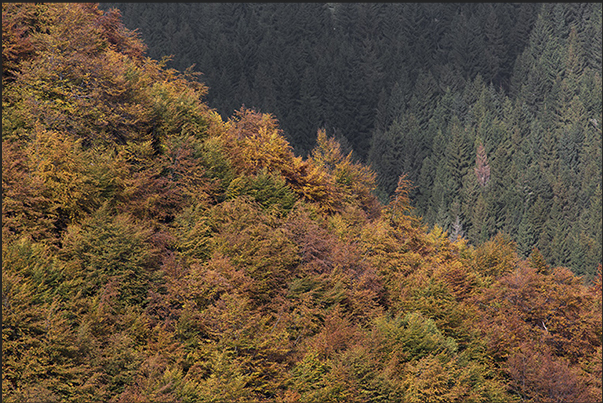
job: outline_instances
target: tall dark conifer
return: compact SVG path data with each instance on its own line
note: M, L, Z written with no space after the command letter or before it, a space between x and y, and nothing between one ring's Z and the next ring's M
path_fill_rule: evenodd
M507 45L504 39L504 33L495 11L494 5L491 4L484 28L485 32L485 43L486 61L488 70L483 73L488 83L492 83L498 87L502 85L506 86L506 81L508 78L505 74L505 64L508 53Z
M461 210L466 238L472 242L472 210L477 198L472 180L476 141L483 141L492 169L490 188L483 196L487 215L497 219L493 230L519 231L525 241L520 242L524 255L540 238L532 223L525 223L538 197L552 207L554 185L559 182L577 195L567 204L579 214L588 207L600 176L601 85L601 6L597 4L552 4L532 3L510 4L407 3L399 4L289 4L257 3L156 5L106 3L121 6L124 18L140 29L152 55L175 54L168 66L187 67L195 62L202 81L210 87L206 100L226 118L243 104L275 115L284 133L299 154L304 154L313 146L316 128L323 127L353 149L356 157L370 160L387 190L380 189L385 200L395 181L382 173L386 171L396 178L400 170L409 171L418 185L413 202L431 225L439 213L451 227L455 222L451 208L456 198ZM450 152L456 145L450 120L455 116L464 132L469 158L461 175ZM572 232L569 243L582 251L569 260L586 262L587 249L579 245L588 238ZM417 138L410 138L409 116L415 116L418 127Z

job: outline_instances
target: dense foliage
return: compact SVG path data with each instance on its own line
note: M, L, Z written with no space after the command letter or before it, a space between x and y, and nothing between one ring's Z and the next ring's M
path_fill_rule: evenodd
M536 246L550 265L563 265L592 280L602 255L601 216L601 133L602 118L601 54L602 16L600 3L127 3L105 3L102 8L119 7L127 27L139 29L152 58L175 55L169 65L182 70L194 64L209 89L207 100L225 119L242 105L274 115L297 154L307 156L315 145L317 128L324 128L360 161L369 164L377 175L377 193L384 204L394 192L399 175L406 174L415 186L410 195L415 211L429 226L437 225L477 246L502 231L517 243L521 257L527 257ZM474 173L480 160L490 175L481 179Z
M506 235L485 236L479 247L419 219L412 204L413 186L409 176L398 176L390 201L384 206L375 195L379 175L355 159L328 130L317 130L315 145L307 156L297 156L273 115L242 106L225 119L203 99L209 92L193 71L182 72L146 56L145 46L135 33L125 28L118 11L100 11L97 5L72 3L2 3L2 401L7 402L443 402L596 402L601 400L602 352L601 266L591 282L562 266L548 264L537 247L524 260L516 242ZM475 173L476 189L500 179L486 143L477 151ZM459 148L468 124L455 115L447 115ZM540 198L540 210L548 213L549 206ZM551 234L563 234L562 227L553 227ZM485 203L494 195L478 193Z

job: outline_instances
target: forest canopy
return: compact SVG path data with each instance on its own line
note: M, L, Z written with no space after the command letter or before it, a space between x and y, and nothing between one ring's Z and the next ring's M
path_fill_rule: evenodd
M353 150L354 159L367 164L377 174L377 196L386 204L396 189L398 177L404 173L414 186L410 196L415 212L431 227L437 225L477 246L498 233L506 234L517 243L520 255L525 258L537 247L548 264L565 266L591 280L602 255L601 154L602 91L601 82L601 4L592 3L100 3L105 10L117 6L127 27L139 30L152 58L173 57L167 64L182 71L192 66L209 89L207 100L225 119L243 105L275 116L297 155L309 155L316 144L316 131L322 128L339 141L346 153ZM479 164L490 170L488 179L481 179L475 171Z
M389 120L364 141L372 145L363 157L353 133L342 126L309 124L306 151L279 114L289 110L310 118L311 113L287 104L292 99L275 96L282 109L241 101L228 90L204 81L213 72L169 66L170 60L152 57L139 32L126 28L120 10L89 3L2 3L2 401L11 403L132 402L599 402L602 396L602 312L600 240L601 190L600 5L512 5L529 11L524 33L529 33L512 74L468 76L435 95L423 116L417 107L427 101L414 96ZM240 10L264 16L252 24L260 32L270 22L295 31L292 21L305 20L308 40L314 38L313 21L332 24L321 14L296 19L275 4L210 4L239 34L248 28ZM418 151L426 152L418 176L410 169L388 171L374 165L379 138L399 142L403 151L415 136L426 136ZM376 46L364 40L374 31L354 30L355 18L370 19L371 6L307 4L287 5L337 18L336 32L363 32L356 45ZM441 5L398 5L414 10L415 22L439 21ZM467 4L449 15L456 23L475 29ZM414 77L425 88L443 83L435 71ZM297 53L292 41L271 50L284 58ZM255 71L280 83L292 82L267 68ZM171 4L181 18L195 4ZM431 178L432 194L422 193L421 178ZM410 164L405 156L383 156L383 160ZM400 80L396 96L406 96L408 81ZM187 42L207 47L214 42L200 37ZM445 221L432 220L428 208L445 215ZM224 48L221 61L240 63ZM427 43L391 40L429 50ZM509 6L494 3L490 18ZM526 222L504 212L513 210L529 217ZM237 106L231 110L223 109L219 96ZM344 91L346 81L334 81L332 90ZM599 28L599 42L583 40ZM312 83L311 67L299 76ZM475 70L469 63L459 72L469 75ZM239 46L225 37L220 46ZM519 233L504 226L521 225ZM325 54L352 55L345 50ZM308 46L331 42L311 40ZM254 49L252 42L237 51Z

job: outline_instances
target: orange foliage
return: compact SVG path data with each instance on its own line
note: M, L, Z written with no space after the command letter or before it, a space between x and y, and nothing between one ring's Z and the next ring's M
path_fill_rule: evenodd
M6 80L14 79L16 73L20 62L29 58L32 54L34 49L30 37L33 31L40 28L39 23L39 17L47 6L42 4L34 6L24 3L2 3L2 76L3 88Z
M337 204L336 189L332 180L325 171L313 164L294 155L290 145L282 135L275 119L270 114L263 114L242 107L228 123L229 130L225 134L227 141L227 150L230 159L239 173L249 175L257 174L262 169L266 169L270 172L276 172L284 176L291 188L309 202L317 203L325 211L333 211Z
M576 402L593 403L598 402L599 396L589 389L587 377L577 368L573 367L566 359L553 356L548 350L541 352L531 343L523 342L505 364L505 368L511 378L511 388L522 397L523 401L548 403L559 402Z
M29 236L36 240L52 238L54 216L51 212L43 179L38 176L31 176L28 172L27 155L16 144L8 142L2 142L2 232L3 242L8 240L11 235Z
M556 354L567 357L573 363L579 362L581 358L592 354L595 347L601 343L596 333L597 325L601 320L596 312L592 312L593 298L582 284L580 279L576 277L566 268L556 268L550 276L538 274L534 268L520 265L516 270L502 277L497 281L477 299L479 305L486 304L488 314L484 319L484 328L492 343L492 352L505 357L523 340L537 340L551 347Z
M3 370L9 382L2 395L17 400L23 395L58 400L161 402L223 399L231 401L451 401L568 401L593 401L601 389L601 264L593 286L587 287L566 268L549 268L535 249L527 262L518 257L515 244L501 234L474 249L461 240L454 242L437 226L429 234L410 206L411 184L403 174L388 206L380 205L374 195L375 173L342 152L340 144L319 129L316 147L307 161L295 155L273 116L242 107L227 123L201 100L208 89L189 72L181 73L144 57L145 45L121 24L118 10L102 13L95 4L13 4L3 4L3 168L2 177L3 265L3 314L10 320L3 334ZM509 381L510 393L505 393L503 378Z
M593 367L593 358L600 354L601 338L601 314L600 305L579 278L565 268L557 267L549 274L540 273L537 268L522 263L513 271L501 277L475 299L483 314L480 327L486 338L489 353L494 359L502 361L513 379L513 386L518 393L534 401L596 401L595 397L599 390L589 374L601 370Z
M352 154L351 152L346 156L342 153L340 144L333 138L328 138L324 129L319 129L317 135L317 144L308 162L318 167L323 171L330 174L336 187L336 198L341 200L344 204L359 205L371 218L376 217L380 214L380 207L373 193L376 187L376 174L367 166L352 161Z

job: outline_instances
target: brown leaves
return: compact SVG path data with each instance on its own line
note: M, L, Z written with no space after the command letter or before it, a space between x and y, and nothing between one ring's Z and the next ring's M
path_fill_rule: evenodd
M558 402L593 402L597 402L597 396L589 392L586 378L579 369L574 367L564 358L555 357L549 351L541 352L535 349L533 344L524 342L506 362L505 368L512 380L511 385L512 389L520 395L525 401L549 403Z
M120 207L123 211L128 211L138 216L162 222L171 222L184 206L203 203L208 200L211 187L200 159L195 156L195 139L187 136L168 138L162 155L155 155L151 142L147 142L139 144L132 143L122 150L122 157L131 174L123 179L123 194L119 195L122 203Z
M600 354L600 332L601 314L592 295L579 279L566 268L556 268L549 274L538 273L536 268L521 263L515 270L501 277L476 300L482 311L482 331L485 335L490 353L496 359L505 361L505 367L513 379L513 387L530 401L595 401L588 385L591 381L585 363L590 362L596 354Z
M490 167L488 164L485 148L481 143L477 148L476 162L476 166L474 170L476 176L479 184L484 187L488 184L490 177Z
M3 152L3 311L9 321L2 335L10 397L18 399L17 389L43 398L126 401L262 400L305 401L511 401L499 378L508 378L514 394L528 401L590 400L601 387L601 274L590 288L565 268L548 268L535 250L529 263L518 258L513 242L500 235L473 249L462 241L452 242L437 226L430 233L413 214L409 198L412 187L405 176L400 177L395 196L385 209L374 199L375 174L343 153L339 144L320 129L315 150L307 161L295 156L273 116L242 108L226 123L201 100L207 89L189 73L181 74L143 56L144 46L121 25L118 11L100 12L94 4L7 5L3 5L3 85L3 127L6 131ZM480 147L476 172L483 186L487 183L487 161Z
M50 200L45 196L46 188L42 177L29 175L27 156L17 145L7 142L2 142L2 228L3 242L8 240L11 235L25 235L37 240L52 237L52 224L55 217L51 212L49 205Z
M117 9L111 9L101 15L98 19L97 23L100 27L102 36L119 52L127 55L135 59L141 59L146 49L146 47L138 38L137 32L129 31L124 27L121 21L121 12Z
M32 54L34 50L30 37L37 24L37 12L45 8L45 5L32 5L25 3L2 3L2 75L3 87L6 80L13 79L18 70L19 63L23 60L29 58Z
M3 95L3 104L13 107L6 114L3 109L3 127L6 118L8 136L20 135L20 128L32 128L39 121L45 128L67 133L82 138L85 147L101 142L124 144L130 141L163 140L167 134L189 134L201 137L207 125L203 119L209 110L201 100L207 88L195 81L192 74L166 70L157 62L141 57L145 47L136 36L121 24L119 12L114 10L104 14L94 5L58 3L46 6L41 16L47 28L27 35L27 39L35 51L14 61L14 79ZM19 21L28 19L23 13L37 14L40 5L23 5L19 7L6 7L6 27L3 19L3 29L11 31L11 17ZM9 56L18 51L3 45L3 50Z

